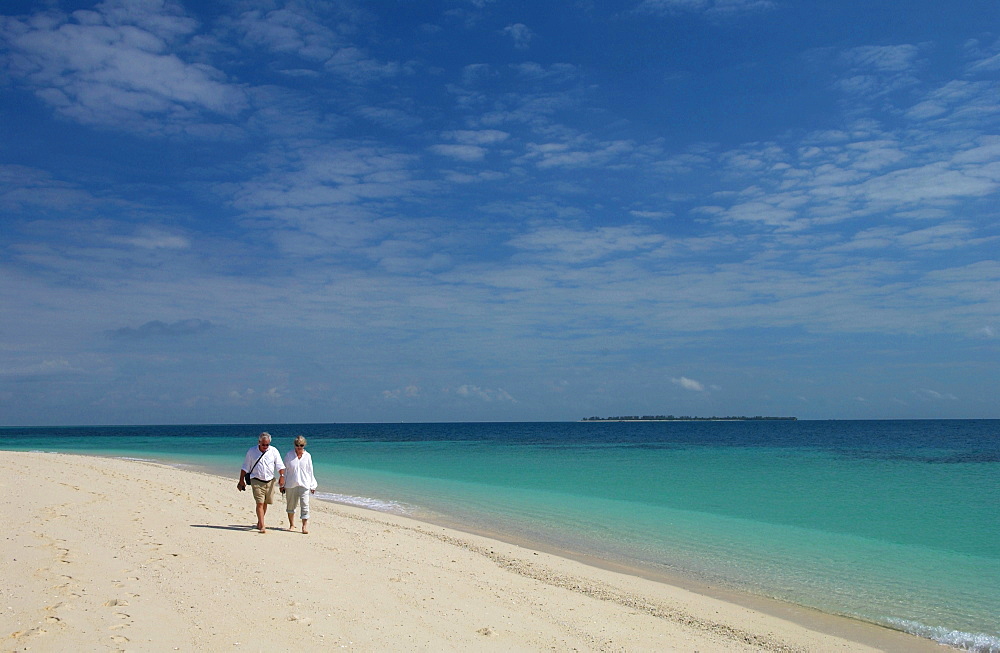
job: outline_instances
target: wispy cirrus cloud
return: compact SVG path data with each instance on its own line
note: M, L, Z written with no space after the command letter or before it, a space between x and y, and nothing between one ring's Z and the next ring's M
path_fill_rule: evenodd
M501 143L507 140L511 135L505 131L489 129L482 129L480 130L457 130L445 132L441 135L445 138L464 144L486 146Z
M640 227L602 227L594 229L577 229L553 226L527 232L511 239L508 244L518 249L539 254L549 261L576 264L590 262L612 256L627 256L661 247L667 243L667 238L660 234L654 233Z
M365 11L345 4L312 5L289 3L271 10L255 9L242 13L237 19L225 22L227 26L247 46L263 49L276 54L294 56L306 63L313 74L324 72L333 74L357 84L368 84L410 72L412 63L377 59L357 42L359 23L365 22Z
M382 61L372 57L362 49L354 47L346 47L339 50L324 62L325 69L355 83L363 84L410 73L410 63L394 61Z
M492 129L481 129L479 130L455 130L442 133L442 138L455 142L432 145L429 149L436 154L468 162L481 161L490 150L490 146L496 145L505 141L509 138L510 134L504 131Z
M483 159L488 151L485 148L477 145L457 144L438 144L430 147L431 151L440 155L468 162L478 161Z
M197 335L210 330L215 327L211 322L199 319L186 319L168 323L158 320L147 322L136 328L124 327L107 332L110 338L121 340L142 340L160 338L170 338Z
M44 210L57 210L62 212L79 211L99 204L99 199L78 184L56 178L52 173L32 167L17 165L0 165L0 204L13 214L33 208L40 208Z
M637 13L661 16L670 16L681 13L703 13L710 16L725 16L750 12L768 11L776 8L777 4L771 0L642 0L633 11Z
M234 204L239 208L252 211L355 204L408 195L423 187L414 170L417 159L415 155L372 142L343 141L326 144L295 140L280 143L278 149L266 156L267 172L237 187L224 186L219 191L232 191Z
M249 107L244 89L228 80L221 71L196 59L184 60L176 49L177 42L194 34L199 23L184 15L180 6L171 2L147 2L127 4L110 0L91 9L66 14L51 12L39 19L4 17L0 23L0 38L14 56L6 58L8 78L33 90L35 95L66 117L84 124L156 134L224 134L214 123L230 121Z
M533 163L540 168L567 167L593 167L610 165L616 161L631 154L635 151L635 144L629 141L611 141L613 142L590 143L570 142L528 143L524 159Z
M487 402L508 402L517 403L517 400L506 391L501 388L484 388L477 385L464 384L454 388L446 389L446 393L452 393L459 397L467 399L478 399Z
M835 85L850 104L844 129L809 133L796 140L749 144L736 150L707 155L722 163L742 185L714 196L721 201L694 209L708 216L766 228L799 231L875 216L930 217L934 209L946 210L962 202L979 202L1000 190L1000 150L994 136L969 131L970 125L989 123L1000 114L997 91L988 82L970 79L945 81L932 86L919 79L920 50L912 45L851 48L833 57L843 66L834 71ZM908 93L888 99L886 94L905 86ZM945 227L953 232L966 227Z
M267 11L256 9L245 12L231 22L231 28L240 34L243 43L252 47L261 47L274 52L294 54L304 59L320 62L326 61L333 57L341 46L349 42L301 5L296 7L288 6Z
M409 385L402 388L397 388L383 391L382 396L388 400L398 400L402 398L410 398L410 399L419 397L421 393L419 387L415 385Z

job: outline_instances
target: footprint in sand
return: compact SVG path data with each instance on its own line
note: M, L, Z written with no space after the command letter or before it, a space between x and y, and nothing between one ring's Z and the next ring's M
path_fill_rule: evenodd
M121 599L114 598L109 600L103 604L106 607L112 607L116 606L125 607L129 605L128 601Z
M129 614L122 612L117 612L114 616L124 621L128 620L128 623L123 623L110 626L107 630L119 630L127 628L131 625L131 617ZM104 603L105 606L110 607L120 607L127 606L129 602L119 599L112 599ZM126 637L123 641L128 641Z

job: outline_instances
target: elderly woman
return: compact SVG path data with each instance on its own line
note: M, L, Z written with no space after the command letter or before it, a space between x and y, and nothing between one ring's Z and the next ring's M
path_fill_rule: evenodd
M299 506L303 534L308 534L309 502L310 494L314 494L318 484L314 476L311 455L305 450L307 439L299 434L293 441L294 448L285 456L284 462L286 470L284 487L281 491L285 493L286 501L286 509L289 525L289 531L294 530L294 517L296 506Z

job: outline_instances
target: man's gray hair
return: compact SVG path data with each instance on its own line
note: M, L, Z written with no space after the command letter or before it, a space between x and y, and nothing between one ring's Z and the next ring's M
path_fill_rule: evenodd
M258 440L259 443L266 443L270 444L272 437L268 432L262 432L259 437Z

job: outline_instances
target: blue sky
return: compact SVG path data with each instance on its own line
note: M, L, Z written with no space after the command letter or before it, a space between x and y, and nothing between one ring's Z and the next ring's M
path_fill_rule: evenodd
M738 0L269 2L141 0L8 2L0 22L0 424L561 420L617 414L794 415L803 418L999 418L1000 354L1000 6L995 1L929 2Z

